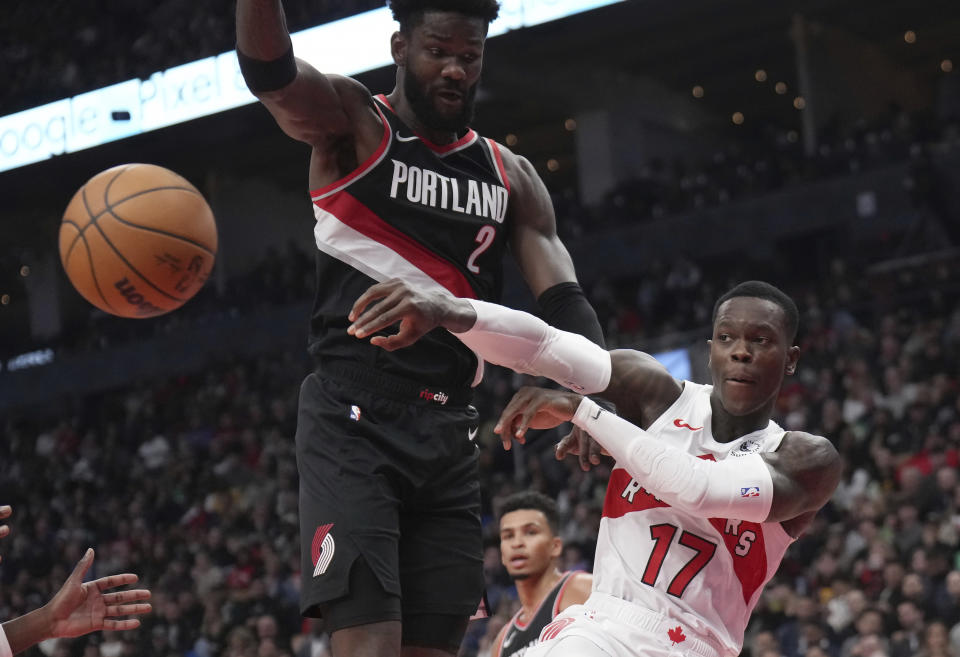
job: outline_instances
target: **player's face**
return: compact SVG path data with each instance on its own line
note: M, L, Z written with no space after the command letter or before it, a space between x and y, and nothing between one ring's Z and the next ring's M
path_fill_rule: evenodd
M521 509L504 514L500 522L500 537L501 559L509 574L514 580L540 576L555 564L562 551L562 541L552 533L544 513L534 509Z
M735 416L743 416L758 412L768 412L772 410L785 375L794 373L800 349L789 344L784 311L779 305L769 300L752 297L735 297L725 302L719 307L710 345L710 367L714 390L725 410Z
M437 130L458 132L468 126L473 117L474 102L482 67L483 48L487 29L486 22L481 19L468 17L452 12L428 11L420 24L415 27L404 41L403 54L403 80L404 94L418 118L427 127Z

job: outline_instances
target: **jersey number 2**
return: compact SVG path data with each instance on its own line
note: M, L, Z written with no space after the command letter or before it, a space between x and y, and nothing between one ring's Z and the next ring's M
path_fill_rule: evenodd
M476 259L492 245L495 235L495 230L493 226L489 225L485 225L480 228L474 241L479 244L472 252L467 262L467 269L474 274L479 274L480 270L476 263Z
M680 598L691 580L704 568L714 555L716 548L715 544L701 537L683 530L678 540L679 545L692 549L696 554L688 561L672 579L667 589L667 593L676 597ZM650 526L651 537L655 542L654 548L645 568L641 581L650 586L654 586L665 558L672 545L673 538L678 528L669 524L659 524Z

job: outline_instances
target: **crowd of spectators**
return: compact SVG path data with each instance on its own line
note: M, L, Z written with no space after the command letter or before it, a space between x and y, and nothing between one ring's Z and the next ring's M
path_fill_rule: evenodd
M913 197L920 188L927 195L932 182L931 155L960 150L960 115L939 117L930 112L908 112L893 103L886 111L869 121L862 119L849 123L833 122L820 133L815 153L806 154L799 131L768 125L751 139L737 141L706 155L667 159L655 157L641 165L636 175L622 181L607 193L602 203L592 208L581 207L571 190L555 194L555 201L567 221L561 222L564 231L576 238L588 226L593 230L629 225L721 205L813 181L852 175L899 163L908 163L909 175L903 182L905 191Z
M827 435L844 457L847 471L837 492L809 532L796 542L759 602L744 647L751 657L960 657L960 264L952 260L914 264L883 273L870 272L862 255L837 253L804 269L788 259L759 271L754 262L649 262L629 278L596 280L587 289L612 345L643 346L663 335L707 337L714 298L743 277L768 277L796 297L802 312L800 369L781 395L776 418L786 427ZM137 632L99 634L31 649L47 656L325 657L329 650L320 625L298 617L297 475L293 444L298 386L309 366L304 353L277 353L211 364L207 369L0 416L0 503L14 505L13 535L0 542L0 620L22 614L47 600L88 545L97 548L96 575L132 570L154 591L154 612ZM186 61L233 48L232 16L219 3L74 3L57 0L45 4L60 17L55 25L35 21L32 7L13 2L0 29L0 51L10 64L0 115L163 68L170 51ZM687 212L773 191L787 185L909 160L917 173L931 148L957 148L958 126L894 111L883 125L859 125L826 132L815 157L804 156L796 132L773 132L758 146L720 151L705 162L651 161L638 177L613 191L601 209L580 208L572 195L557 195L561 229L574 238L586 223L611 227ZM484 560L493 618L472 624L462 655L487 655L494 634L517 608L515 593L500 563L493 518L500 498L525 487L544 491L560 502L565 568L590 569L610 463L582 472L574 461L556 462L549 447L561 434L548 431L526 446L504 453L490 430L497 413L525 378L493 367L475 398L486 424L479 433L487 539ZM269 253L245 275L206 288L189 305L168 317L137 324L96 314L88 326L73 327L62 349L87 352L219 316L251 312L268 304L308 303L314 272L310 257L293 247ZM383 3L319 0L286 5L292 30ZM112 70L82 68L83 53L93 53ZM37 83L48 65L58 78Z
M327 649L322 628L298 617L297 477L293 441L297 387L308 366L300 353L220 363L198 372L8 415L0 428L0 489L16 511L13 536L0 543L0 619L20 614L45 600L88 544L97 548L97 574L133 570L155 591L155 611L136 633L100 635L36 649L48 655L196 657L322 657ZM786 428L801 428L830 437L846 459L847 471L840 488L811 530L795 544L762 598L749 629L747 647L752 657L934 657L960 656L960 485L960 284L958 265L950 261L882 276L867 276L836 259L816 286L797 277L784 285L799 301L803 315L800 372L783 390L777 416ZM563 519L564 567L590 569L609 463L584 474L573 461L555 462L550 446L560 433L549 432L519 450L503 452L489 425L523 377L494 368L475 400L488 424L480 430L488 590L494 617L473 624L462 654L486 655L495 632L516 608L515 594L500 564L493 519L499 499L520 488L535 488L558 498ZM643 283L617 281L616 289L633 289L636 310L669 314L664 298L680 299L705 339L715 291L743 272L717 270L708 263L691 263L657 272ZM612 314L607 323L612 343L631 342L622 319Z

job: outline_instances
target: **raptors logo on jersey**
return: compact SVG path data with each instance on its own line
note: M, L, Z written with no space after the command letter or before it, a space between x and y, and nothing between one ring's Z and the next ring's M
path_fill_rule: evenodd
M607 490L598 541L594 575L594 591L636 603L658 613L734 655L741 650L744 630L764 584L772 577L792 539L779 523L759 523L723 518L700 518L674 509L645 489L644 484L618 466L612 473ZM720 460L743 453L776 451L785 433L776 423L729 443L719 443L712 439L710 397L711 387L687 382L679 399L647 430L653 436L703 459ZM742 486L742 496L758 494L751 486Z

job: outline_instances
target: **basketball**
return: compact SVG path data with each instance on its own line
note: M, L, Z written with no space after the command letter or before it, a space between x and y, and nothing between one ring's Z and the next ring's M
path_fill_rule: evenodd
M217 253L217 231L212 211L201 193L183 177L163 167L147 164L127 164L108 169L94 176L75 193L64 213L59 232L59 252L62 264L72 284L88 302L108 313L129 318L153 317L177 309L197 293L209 276Z

